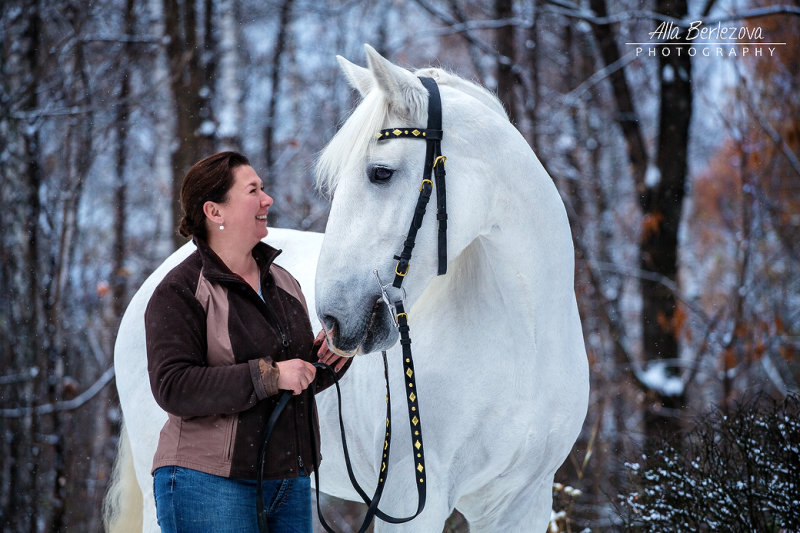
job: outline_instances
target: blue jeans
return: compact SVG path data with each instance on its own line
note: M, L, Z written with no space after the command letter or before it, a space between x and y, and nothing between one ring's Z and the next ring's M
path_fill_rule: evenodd
M214 532L259 533L256 506L257 481L221 477L182 467L168 466L159 468L154 473L154 493L156 502L158 523L163 533L207 533ZM297 478L263 482L265 503L268 513L269 533L312 533L312 516L310 479L303 475Z

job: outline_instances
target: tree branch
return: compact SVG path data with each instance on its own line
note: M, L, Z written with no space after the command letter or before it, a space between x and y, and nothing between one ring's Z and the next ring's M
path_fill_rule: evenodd
M618 71L623 69L630 63L637 58L633 52L619 58L611 64L604 66L595 72L576 87L566 94L563 97L567 105L574 106L588 92L595 86L604 80L612 76Z
M708 316L703 309L685 298L682 297L678 284L668 277L656 272L648 271L634 267L627 267L611 263L596 261L591 261L602 271L626 275L642 280L652 281L662 285L670 291L675 294L676 299L684 304L693 312L707 322L711 321L711 317Z
M4 375L6 376L0 376L0 385L7 385L16 383L20 383L36 377L39 373L39 369L37 366L33 366L25 371L14 374Z
M547 12L586 21L598 25L606 25L617 24L633 20L651 20L661 22L669 22L680 28L687 29L691 23L699 20L705 25L713 25L720 23L749 20L778 15L791 15L800 16L800 7L788 5L778 5L759 8L755 8L718 17L708 17L706 13L698 19L691 20L672 17L648 10L632 10L610 15L597 15L593 10L581 7L576 4L562 0L549 0L545 8Z
M488 20L476 20L460 22L454 22L446 27L434 31L433 33L440 36L445 35L449 35L467 32L475 30L496 30L508 26L513 26L528 29L532 26L532 22L518 17L511 18L507 18Z
M473 36L467 26L472 23L463 23L453 18L453 17L431 5L427 0L415 0L418 5L449 28L459 28L458 31L451 32L460 35L471 45L489 55L499 62L505 61L508 62L517 82L525 90L527 90L527 84L521 73L523 69L517 64L511 62L510 59L500 54L496 48ZM492 21L491 24L502 23L505 25L515 25L520 24L525 27L529 27L533 23L515 18L507 20ZM483 22L487 25L491 22Z
M753 103L750 98L742 98L749 111L756 119L760 127L771 139L776 146L784 155L797 175L800 176L800 161L792 150L781 136L768 121L759 111ZM747 81L742 77L742 81L747 89Z
M46 404L35 406L4 409L0 409L0 418L22 418L29 415L39 415L50 414L56 412L69 411L77 409L85 404L95 396L111 381L114 376L114 370L113 366L107 369L91 386L82 393L71 400Z

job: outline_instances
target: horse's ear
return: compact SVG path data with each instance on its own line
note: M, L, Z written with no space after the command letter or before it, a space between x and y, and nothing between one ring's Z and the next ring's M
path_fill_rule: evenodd
M374 79L371 72L367 69L354 64L338 54L336 57L341 69L351 86L359 92L362 97L366 95L374 86Z
M405 115L412 120L418 119L428 95L427 91L417 77L409 71L395 65L383 57L371 45L365 44L368 66L378 86L385 96L389 104L397 113Z

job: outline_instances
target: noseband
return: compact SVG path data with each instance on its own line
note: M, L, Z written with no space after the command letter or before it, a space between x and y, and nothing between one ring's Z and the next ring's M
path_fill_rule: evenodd
M418 507L413 515L401 518L392 517L381 511L378 506L388 474L388 468L391 437L391 402L386 351L382 352L386 385L386 427L381 466L375 491L371 499L355 479L347 447L341 404L341 394L336 374L330 366L323 363L315 363L315 367L331 371L337 391L339 420L345 463L351 483L368 508L358 533L364 533L375 516L387 522L397 524L410 521L420 514L424 508L426 499L426 475L421 423L412 354L408 316L404 308L405 292L401 286L407 274L417 233L421 225L435 183L437 195L438 246L438 275L445 275L447 266L447 241L446 236L447 222L444 166L447 158L441 154L442 126L442 114L441 101L437 84L432 78L419 77L428 92L428 119L426 128L392 128L381 130L377 135L378 142L399 138L422 139L426 141L426 155L419 195L408 233L402 251L393 258L397 261L394 280L391 286L397 288L401 297L392 302L387 292L388 285L384 285L375 271L383 300L388 306L394 322L399 331L405 377L407 402L415 469L415 479L418 495ZM260 453L258 479L258 511L259 527L262 532L267 531L262 482L264 457L267 442L280 414L291 396L291 391L284 391L269 420ZM328 533L334 533L323 517L319 499L319 469L315 432L312 427L311 432L317 499L318 516L323 527ZM308 421L313 424L313 402L309 402Z

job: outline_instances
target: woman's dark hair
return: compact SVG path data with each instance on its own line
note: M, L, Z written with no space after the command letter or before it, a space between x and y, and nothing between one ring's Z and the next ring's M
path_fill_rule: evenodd
M180 234L186 237L194 237L206 241L207 237L206 219L203 207L207 201L222 203L226 201L228 192L233 184L233 169L240 166L250 165L249 160L243 155L236 152L228 151L211 155L194 164L185 175L182 182L180 194L180 199L183 215L179 228Z

